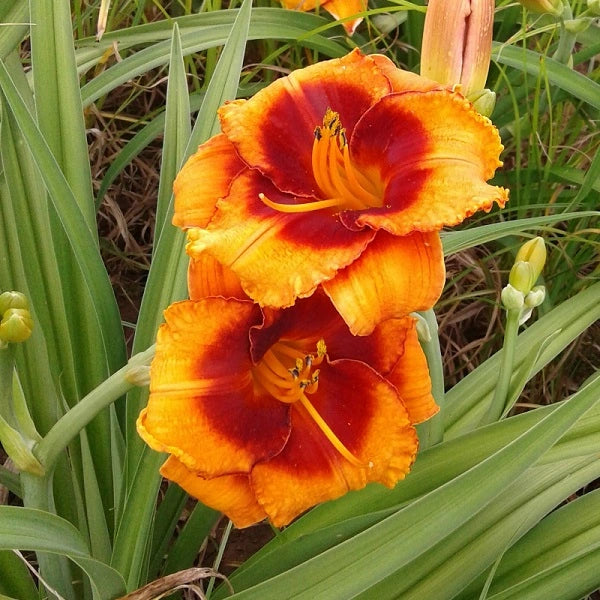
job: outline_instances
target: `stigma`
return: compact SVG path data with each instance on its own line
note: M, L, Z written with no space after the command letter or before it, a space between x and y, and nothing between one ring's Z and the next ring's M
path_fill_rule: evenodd
M290 204L274 202L260 192L259 199L266 205L281 212L293 213L308 212L332 208L335 213L344 210L361 210L383 206L383 195L380 184L372 181L351 162L346 131L343 127L338 113L327 107L321 126L315 126L311 160L313 175L323 199L307 202Z

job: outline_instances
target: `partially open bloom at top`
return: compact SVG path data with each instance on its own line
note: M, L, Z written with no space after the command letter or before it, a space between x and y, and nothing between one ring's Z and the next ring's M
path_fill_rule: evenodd
M265 88L250 99L230 102L219 110L222 132L208 141L191 157L175 180L175 224L188 230L188 252L193 258L207 252L237 275L246 294L263 307L289 307L299 298L309 297L321 286L354 334L367 335L384 320L431 308L441 293L445 275L439 229L459 223L479 209L489 211L495 202L503 206L508 191L486 184L500 164L501 145L498 133L489 120L478 114L464 97L422 77L398 69L384 56L365 56L355 50L343 58L327 61L296 71Z
M429 0L424 27L420 71L422 75L444 84L452 85L461 84L463 94L468 97L475 92L481 91L485 86L490 63L494 9L495 5L494 0L459 0L453 3L452 9L449 9L447 0Z
M280 0L282 4L286 8L295 10L308 11L313 10L318 6L331 14L336 19L343 19L367 10L367 0ZM349 35L352 35L362 20L362 18L355 18L343 22L343 25Z
M564 9L563 0L518 0L524 7L533 12L545 14L544 13L551 14L555 16L560 16L563 12Z
M223 296L201 297L221 275L206 269L206 263L192 266L190 278L203 277L189 288L193 299L174 304L165 311L166 323L159 329L156 353L151 369L150 399L138 421L138 432L152 448L171 454L160 471L195 497L228 515L239 528L269 517L276 526L285 525L297 515L316 504L377 481L391 487L408 472L416 454L417 440L413 425L438 411L432 398L426 362L416 336L413 318L392 319L376 328L371 336L353 337L327 297L320 291L287 310L262 309L251 301L236 297L235 284Z

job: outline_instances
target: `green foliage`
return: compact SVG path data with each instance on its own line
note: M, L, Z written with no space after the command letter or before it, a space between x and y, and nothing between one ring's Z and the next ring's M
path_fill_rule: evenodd
M188 497L174 485L162 493L158 469L164 457L146 447L135 431L135 421L147 398L147 388L136 386L130 373L148 364L164 308L186 295L185 236L170 224L173 208L172 185L178 171L196 147L218 131L216 109L227 100L250 95L283 71L348 52L353 46L385 54L407 68L418 70L424 6L402 0L374 0L367 20L351 40L325 15L282 10L276 2L112 2L103 39L94 40L99 1L87 3L58 0L3 0L0 11L0 291L17 289L29 298L36 325L31 336L1 368L0 417L12 402L32 417L22 433L46 474L16 473L0 465L0 484L10 490L14 506L0 506L0 596L30 600L39 585L22 560L31 559L42 576L39 595L50 598L46 584L68 599L115 599L165 574L190 567L219 516L199 503L181 524ZM578 600L600 586L600 493L583 490L599 477L600 378L590 360L568 399L554 393L548 405L482 426L503 362L501 332L492 340L490 355L445 394L444 407L436 422L441 443L423 447L411 474L392 491L374 485L313 509L279 534L232 574L233 598L458 598ZM492 68L488 82L498 98L492 118L502 133L506 162L495 182L512 190L508 206L442 235L447 258L484 246L507 274L521 240L538 232L547 238L546 297L538 319L516 338L511 372L505 372L509 407L552 361L566 360L569 347L600 319L598 253L600 189L597 121L600 110L599 70L593 59L600 50L600 27L594 21L575 36L551 17L532 17L510 2L500 2L496 14ZM149 145L163 137L152 256L129 361L119 308L101 252L97 224L98 208L110 187ZM111 97L127 90L115 120L143 93L130 83L169 75L165 96L127 130L128 139L101 177L93 169L89 150L89 121ZM585 19L583 2L574 2L574 20ZM219 586L211 597L228 597L227 586Z

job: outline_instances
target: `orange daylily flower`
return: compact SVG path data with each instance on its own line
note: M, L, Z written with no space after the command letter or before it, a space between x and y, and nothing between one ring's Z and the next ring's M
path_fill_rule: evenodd
M367 0L280 0L282 5L288 9L306 11L314 10L318 6L331 14L333 18L339 20L367 10ZM349 35L352 35L362 20L362 18L357 18L343 22L343 25Z
M385 56L366 56L356 50L344 57L316 64L279 79L247 101L241 99L227 104L219 110L222 132L201 146L180 172L175 183L175 224L188 230L188 253L195 258L206 252L237 275L246 294L262 306L285 308L322 287L355 335L367 335L384 320L431 308L441 293L445 277L439 230L459 223L478 210L489 211L495 203L503 207L509 192L486 183L501 164L498 158L502 148L497 130L488 119L478 114L463 96L427 79L398 69Z
M225 513L240 528L268 517L276 526L283 526L312 506L377 480L390 488L408 472L418 450L414 425L438 411L430 392L430 382L425 358L419 345L413 318L387 320L369 336L353 337L326 295L322 291L286 310L262 309L253 302L236 297L235 286L230 286L225 296L202 297L224 275L209 268L194 289L201 296L169 306L158 334L156 355L151 367L150 400L138 419L138 432L152 448L171 454L160 472L209 506ZM190 281L198 277L200 264L191 266Z

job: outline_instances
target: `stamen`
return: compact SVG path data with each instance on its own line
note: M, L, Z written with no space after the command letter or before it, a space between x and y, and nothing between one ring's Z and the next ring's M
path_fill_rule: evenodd
M339 453L347 460L356 467L365 469L371 466L362 462L352 454L335 434L307 398L304 393L301 393L299 399L302 405L307 411L316 424L321 430Z
M339 118L339 114L327 107L321 126L315 127L311 159L312 170L315 181L325 199L293 204L274 202L263 193L259 193L259 199L267 206L275 210L286 213L301 213L326 209L349 210L359 210L382 206L383 200L381 192L376 183L371 181L351 163L346 133Z
M258 365L254 366L253 373L255 380L269 395L283 403L292 404L299 401L319 428L337 451L354 466L360 468L369 468L371 464L364 464L357 458L350 451L336 435L307 398L306 394L314 394L318 390L320 370L316 369L311 373L314 366L318 366L324 360L327 350L324 340L320 339L316 344L317 353L316 357L312 354L306 354L289 343L280 341L270 348L264 355ZM287 362L290 357L293 361L294 366L288 369L281 359Z
M306 203L292 204L277 203L272 201L262 193L259 193L259 198L264 204L277 211L287 213L299 213L315 211L337 206L338 201L334 199L309 202Z

